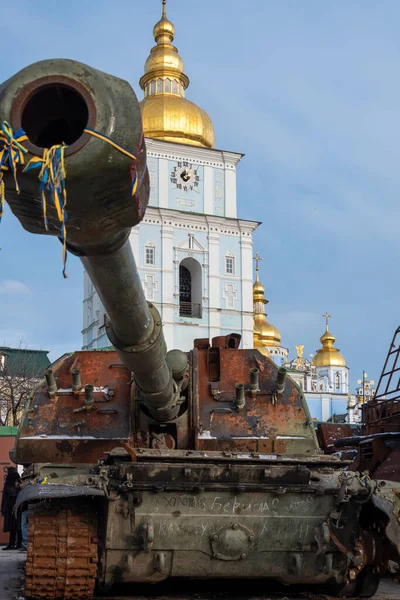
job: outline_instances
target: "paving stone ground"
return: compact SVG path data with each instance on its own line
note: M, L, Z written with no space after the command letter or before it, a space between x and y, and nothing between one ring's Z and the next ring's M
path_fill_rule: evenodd
M0 600L14 600L21 596L21 580L23 576L23 570L26 557L26 553L18 551L2 551L2 547L0 547Z
M15 600L19 598L22 600L23 596L22 584L26 554L18 551L2 551L0 547L0 600ZM377 594L373 600L400 600L400 583L390 580L383 580ZM169 589L169 594L158 598L161 600L186 600L189 598L199 600L206 600L215 599L215 594L205 596L191 592L189 595L182 595L182 590L179 590L177 594L172 596ZM120 586L118 598L113 598L109 597L108 600L157 600L156 596L135 596L131 595L131 586ZM269 600L267 596L246 596L242 592L239 596L235 594L235 598L243 600ZM287 596L283 594L280 596L280 600L306 600L307 595L296 596L289 593ZM279 600L279 595L273 594L273 600ZM318 596L313 596L313 600L318 600ZM233 598L227 600L235 600Z

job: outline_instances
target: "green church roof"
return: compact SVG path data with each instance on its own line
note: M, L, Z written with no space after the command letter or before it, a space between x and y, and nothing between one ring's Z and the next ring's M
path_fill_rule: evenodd
M3 354L6 358L4 367L9 375L29 377L40 377L43 373L51 364L48 356L48 351L6 347L7 346L0 346L0 358Z

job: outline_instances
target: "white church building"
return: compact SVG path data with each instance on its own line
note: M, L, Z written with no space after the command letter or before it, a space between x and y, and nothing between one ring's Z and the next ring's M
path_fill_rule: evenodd
M213 125L207 113L185 98L185 90L190 83L183 71L183 62L173 44L174 26L167 18L164 3L162 18L155 26L153 32L156 44L152 49L145 65L145 72L140 81L144 94L141 106L151 186L149 205L144 220L131 232L130 240L147 300L155 304L162 317L167 347L191 350L195 338L208 338L233 332L242 334L242 348L253 348L252 259L252 236L259 223L237 218L236 169L242 157L239 153L215 149ZM103 348L109 345L104 326L104 309L90 280L85 272L83 311L83 349Z

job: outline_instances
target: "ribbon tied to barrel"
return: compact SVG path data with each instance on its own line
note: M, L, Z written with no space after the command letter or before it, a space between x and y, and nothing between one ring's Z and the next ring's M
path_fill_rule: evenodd
M44 225L48 231L47 202L47 194L51 203L55 208L58 219L61 225L61 239L63 246L63 277L67 278L66 270L67 248L67 237L66 222L68 218L66 210L67 199L66 184L65 150L68 146L64 143L44 149L42 157L32 157L24 169L24 172L40 168L39 175L40 184L39 189L41 196ZM5 198L5 188L3 177L3 171L11 170L14 178L16 192L20 192L17 179L17 165L24 165L24 155L29 151L21 144L29 138L21 128L14 134L12 126L4 120L0 126L0 222L2 217ZM117 150L132 159L130 192L134 198L139 184L136 167L137 154L143 152L143 132L135 155L106 136L87 127L84 132L111 145ZM143 169L142 177L144 175L145 169Z
M33 157L23 171L28 171L32 169L39 168L40 190L44 223L46 230L48 230L47 207L47 202L46 193L49 194L50 200L55 207L58 219L61 224L61 239L63 246L63 277L67 278L66 269L66 261L67 257L66 242L66 222L68 218L66 210L67 196L65 183L66 175L64 155L66 144L52 146L50 149L44 149L43 157Z
M29 139L21 128L15 134L12 127L8 122L3 121L0 126L0 222L3 215L5 196L5 186L3 178L4 172L10 170L13 175L16 189L19 194L19 188L17 178L17 165L24 165L24 156L28 151L21 143Z

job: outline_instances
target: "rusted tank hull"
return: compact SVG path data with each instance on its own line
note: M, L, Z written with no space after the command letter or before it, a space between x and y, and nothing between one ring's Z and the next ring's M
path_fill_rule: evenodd
M170 577L187 577L272 578L287 583L324 583L333 578L341 580L345 575L347 564L346 559L331 542L329 552L321 555L317 561L314 548L316 532L322 528L334 506L333 497L328 495L320 496L294 489L286 494L275 491L238 493L220 490L191 493L168 491L155 494L147 491L141 493L140 505L135 508L134 522L122 516L123 501L109 505L107 536L109 547L106 554L106 577L112 580L117 565L126 565L119 577L125 581L153 582Z
M98 517L98 533L90 532L98 539L99 557L93 556L93 547L80 551L86 565L88 555L98 565L97 580L100 588L107 588L116 582L157 582L171 577L206 578L275 579L287 584L328 585L354 593L356 583L367 569L373 569L376 582L400 548L395 540L384 545L380 542L391 524L390 511L399 511L387 501L388 486L379 481L375 494L389 512L370 503L372 483L351 473L347 475L327 458L283 457L265 455L226 457L223 453L201 452L184 457L184 452L144 451L134 464L120 450L103 465L76 469L72 467L50 465L42 468L42 474L56 473L57 484L36 487L46 489L38 500L48 497L45 505L50 515L59 510L62 523L68 507L87 507L86 513ZM66 498L67 494L83 485L89 486L85 498ZM58 497L50 498L53 486ZM30 546L28 553L39 551Z

